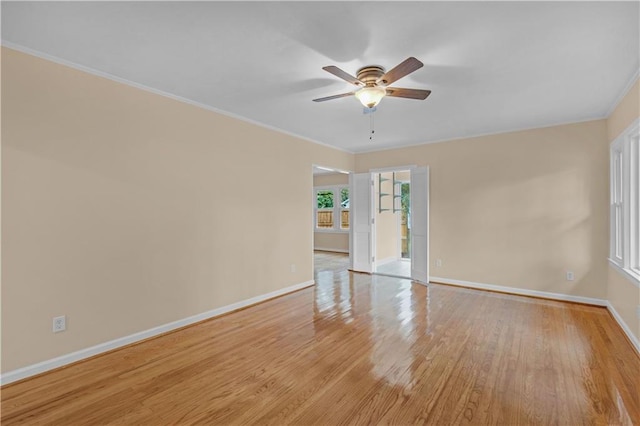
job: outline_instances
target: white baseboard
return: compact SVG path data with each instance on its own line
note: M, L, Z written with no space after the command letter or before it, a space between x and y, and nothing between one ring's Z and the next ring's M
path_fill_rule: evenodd
M532 290L481 283L437 277L430 277L430 282L440 283L454 285L471 288L505 293L549 299L563 301L575 302L600 306L608 306L608 300L592 298L556 293Z
M339 249L332 248L314 247L314 251L324 251L328 252L345 253L349 254L349 250Z
M301 283L218 308L169 323L93 346L55 358L4 373L0 375L0 384L3 385L51 370L109 351L183 327L258 303L292 292L314 285L314 279Z
M634 347L636 351L640 354L640 340L634 335L629 327L610 302L611 301L607 301L607 307L610 312L619 325L622 329Z

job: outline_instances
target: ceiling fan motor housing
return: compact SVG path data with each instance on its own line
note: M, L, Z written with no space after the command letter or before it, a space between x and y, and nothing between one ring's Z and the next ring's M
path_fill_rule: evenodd
M375 86L380 78L385 74L384 68L380 66L367 66L358 70L357 75L357 79L363 82L367 86ZM385 84L385 81L380 81L381 84Z

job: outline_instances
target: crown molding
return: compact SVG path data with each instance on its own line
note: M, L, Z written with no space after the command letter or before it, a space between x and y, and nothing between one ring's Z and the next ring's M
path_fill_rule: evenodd
M629 92L636 82L640 77L640 69L636 70L618 95L614 100L607 110L603 118L607 118L611 116L611 115L622 100Z
M22 53L65 66L83 72L145 91L200 108L263 128L290 136L335 150L351 154L354 154L354 152L319 141L264 123L230 112L177 95L157 89L132 81L70 61L48 54L14 43L2 40L0 44L2 46Z

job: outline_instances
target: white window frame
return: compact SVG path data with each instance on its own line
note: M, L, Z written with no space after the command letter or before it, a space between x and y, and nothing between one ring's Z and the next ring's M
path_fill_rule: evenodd
M629 232L630 236L629 249L630 256L628 266L636 278L638 284L640 285L640 127L637 122L635 128L635 133L631 134L629 140L629 163L630 167L629 176Z
M610 150L610 246L609 263L633 282L636 286L640 287L640 120L639 118L611 143Z
M345 188L349 190L349 184L341 184L337 185L317 186L313 188L314 218L313 220L314 226L314 232L341 233L349 233L349 228L341 228L341 216L343 211L349 211L349 208L342 208L341 203L341 190ZM333 228L318 228L317 220L318 216L318 211L329 211L332 209L319 209L317 206L317 193L323 191L329 191L333 192L334 207L333 208ZM348 224L351 226L351 219Z
M619 266L623 268L624 262L624 236L625 230L624 215L626 196L624 189L624 153L622 140L618 140L611 146L610 155L610 255L610 259Z

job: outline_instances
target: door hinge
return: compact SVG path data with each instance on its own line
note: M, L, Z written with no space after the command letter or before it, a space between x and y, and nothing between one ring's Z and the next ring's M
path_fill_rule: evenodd
M372 263L376 262L375 261L375 256L373 256L372 259Z
M375 218L372 218L371 220L371 224L374 224L375 222Z

